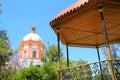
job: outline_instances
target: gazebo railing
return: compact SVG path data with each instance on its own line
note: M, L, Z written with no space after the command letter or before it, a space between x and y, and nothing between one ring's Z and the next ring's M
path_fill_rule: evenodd
M109 62L111 61L113 64L113 66L115 74L117 80L120 80L120 59L114 59L110 60L105 60L92 63L87 64L79 65L72 67L65 68L60 70L61 75L61 79L64 80L112 80L112 76L110 71Z

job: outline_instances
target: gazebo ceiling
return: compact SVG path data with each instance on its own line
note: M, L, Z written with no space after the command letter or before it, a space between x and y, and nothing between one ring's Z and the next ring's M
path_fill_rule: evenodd
M55 17L50 23L51 26L57 35L57 29L59 26L60 30L60 39L63 44L67 44L73 46L100 46L105 44L106 43L105 40L102 26L101 21L100 14L98 8L97 8L99 4L102 4L103 8L103 12L104 18L106 25L106 26L108 37L109 42L115 42L120 41L120 1L118 0L79 0L71 6L64 10Z

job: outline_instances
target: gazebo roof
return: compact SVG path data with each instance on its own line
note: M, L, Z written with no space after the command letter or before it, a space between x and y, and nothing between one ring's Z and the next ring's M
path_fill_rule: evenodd
M104 34L101 22L100 14L98 9L98 5L102 4L103 8L103 12L105 23L106 21L106 26L108 37L109 42L116 42L120 41L120 1L118 0L79 0L76 2L71 6L67 8L61 12L52 20L50 22L51 27L52 27L56 34L57 34L57 29L59 26L60 30L60 39L63 44L67 44L73 46L91 46L95 47L96 46L100 46L105 44Z
M64 15L69 13L76 9L77 9L82 6L88 3L89 0L79 0L73 4L69 7L59 13L55 18L56 19L61 17L64 16Z

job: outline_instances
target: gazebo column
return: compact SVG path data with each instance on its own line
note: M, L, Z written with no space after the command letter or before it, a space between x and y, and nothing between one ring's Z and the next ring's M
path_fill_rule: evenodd
M101 76L101 80L103 80L103 76L101 63L99 63ZM98 59L100 62L101 59L100 58L99 49L97 45L96 50L97 48Z
M69 67L69 53L68 50L69 52L68 48L68 44L66 44L66 48L67 56L67 67Z
M59 40L60 36L60 29L61 28L57 27L57 36L58 48L58 62L57 60L58 66L58 80L60 80L60 38Z
M106 25L104 19L103 13L103 9L102 5L99 5L98 8L100 13L101 21L104 33L105 41L106 41L106 45L108 56L109 63L110 65L110 69L112 76L112 80L117 80L115 74L113 66L113 62L111 61L112 59L110 48L109 41L108 42L108 37L106 29Z

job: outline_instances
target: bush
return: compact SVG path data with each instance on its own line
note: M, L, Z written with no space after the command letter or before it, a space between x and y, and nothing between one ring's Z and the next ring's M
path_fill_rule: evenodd
M40 67L34 66L31 65L30 67L22 69L14 76L12 80L57 80L57 71L56 64L54 63L48 63L44 64L44 65Z

